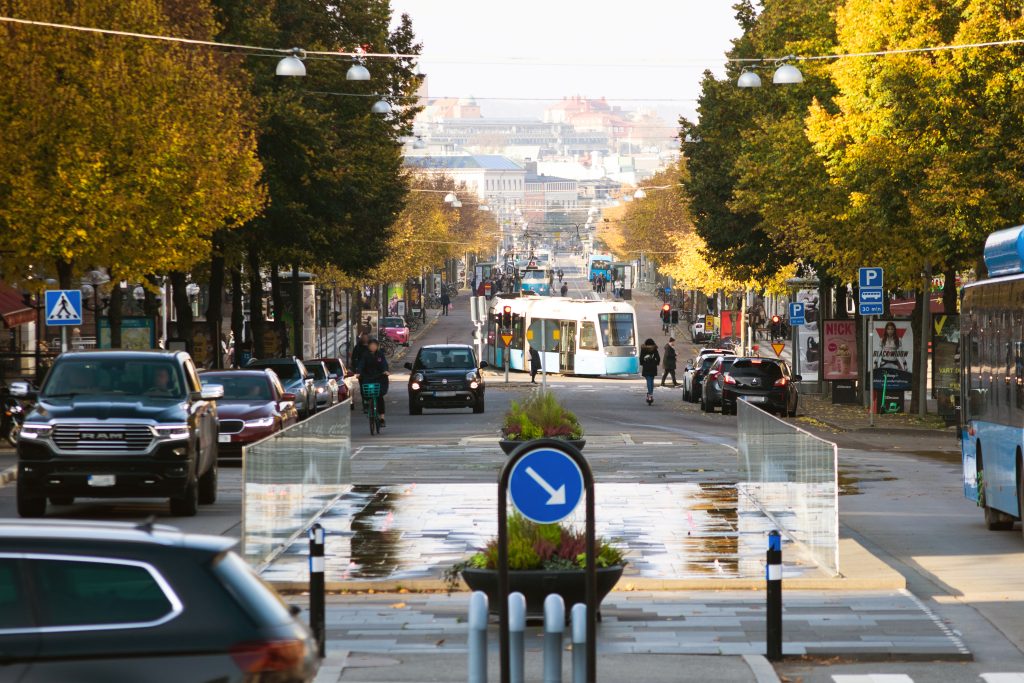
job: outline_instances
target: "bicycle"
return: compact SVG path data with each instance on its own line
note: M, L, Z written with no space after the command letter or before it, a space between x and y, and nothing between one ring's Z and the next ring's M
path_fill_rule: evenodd
M397 344L389 338L382 335L379 339L380 350L384 353L385 357L389 359L393 357L397 350Z
M362 401L364 409L369 419L370 431L370 435L379 434L381 429L381 420L377 406L377 400L381 395L381 383L366 383L360 385Z

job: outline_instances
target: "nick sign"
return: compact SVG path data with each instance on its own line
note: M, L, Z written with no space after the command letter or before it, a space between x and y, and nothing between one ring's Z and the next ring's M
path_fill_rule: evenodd
M858 362L856 324L854 320L830 320L824 322L822 345L824 350L823 359L823 380L841 380L856 379L858 375Z

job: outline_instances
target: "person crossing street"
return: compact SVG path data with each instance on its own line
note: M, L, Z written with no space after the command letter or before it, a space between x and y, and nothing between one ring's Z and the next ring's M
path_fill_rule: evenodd
M666 378L671 374L672 380L672 386L678 388L679 384L676 377L677 355L675 347L675 339L670 337L664 348L663 363L664 373L661 380L661 386L664 387Z
M661 363L661 358L656 344L653 339L648 338L644 343L640 351L640 361L642 373L646 383L647 392L646 401L649 406L653 404L654 386L654 381Z

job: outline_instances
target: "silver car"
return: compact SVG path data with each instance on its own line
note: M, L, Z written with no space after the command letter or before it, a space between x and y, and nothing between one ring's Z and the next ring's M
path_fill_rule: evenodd
M328 372L324 363L318 360L304 361L305 367L313 379L317 410L333 406L337 402L338 392L338 383L332 374Z

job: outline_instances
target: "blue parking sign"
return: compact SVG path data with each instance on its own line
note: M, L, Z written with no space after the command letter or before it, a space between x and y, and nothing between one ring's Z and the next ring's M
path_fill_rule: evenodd
M880 289L884 287L883 274L883 268L879 267L861 267L859 270L859 285L860 289L872 288L876 288Z
M789 305L789 324L792 326L798 326L806 324L805 315L805 304L801 302L791 302Z

